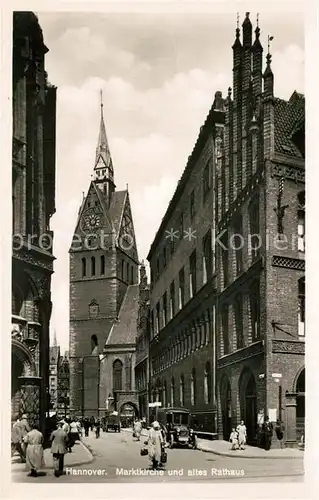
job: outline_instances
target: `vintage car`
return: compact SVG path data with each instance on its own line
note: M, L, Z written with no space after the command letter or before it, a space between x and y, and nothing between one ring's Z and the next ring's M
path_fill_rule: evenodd
M169 407L167 408L159 408L157 419L166 432L167 440L171 447L180 446L195 448L195 436L193 431L190 426L190 422L191 416L189 410L181 407Z
M116 432L120 432L121 428L120 419L119 415L114 413L105 417L103 420L102 428L104 432L109 432L107 431L112 430Z

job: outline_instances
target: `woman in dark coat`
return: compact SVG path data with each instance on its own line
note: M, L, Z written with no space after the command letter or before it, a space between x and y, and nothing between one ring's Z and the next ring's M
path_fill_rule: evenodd
M263 439L264 449L268 451L271 447L271 443L273 434L273 426L271 422L269 421L269 417L267 416L262 426L262 435Z

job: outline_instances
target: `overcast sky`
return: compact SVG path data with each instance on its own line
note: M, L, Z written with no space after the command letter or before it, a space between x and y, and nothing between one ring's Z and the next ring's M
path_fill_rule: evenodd
M105 121L114 166L116 189L124 189L128 183L140 260L146 258L151 243L184 168L217 90L226 95L228 86L232 86L232 47L236 25L236 12L229 14L117 14L59 13L37 12L49 51L45 59L50 82L58 87L57 102L56 204L57 210L50 224L55 233L54 252L56 258L52 283L53 309L51 323L51 336L55 329L62 350L68 349L69 321L69 249L83 192L87 192L93 170L99 123L99 90L103 88ZM288 99L294 90L304 92L304 40L303 17L300 12L265 12L259 11L259 22L265 57L267 49L267 34L273 35L272 49L276 96ZM256 12L251 12L251 19L255 26Z

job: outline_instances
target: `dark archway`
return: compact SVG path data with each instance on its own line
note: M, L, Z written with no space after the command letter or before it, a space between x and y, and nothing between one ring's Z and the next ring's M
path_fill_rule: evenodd
M135 419L138 415L138 409L135 404L130 402L127 402L121 405L119 413L122 427L130 427L132 426Z
M247 444L256 445L257 423L257 404L256 385L255 378L253 374L250 369L244 368L239 381L240 409L240 418L244 420L247 430Z
M296 384L296 404L297 402L296 411L296 430L297 440L300 441L302 435L304 435L305 427L305 369L303 369L299 375Z
M225 375L220 384L221 411L222 415L223 437L224 440L228 441L230 436L232 425L231 417L232 417L231 393L231 388L229 380Z

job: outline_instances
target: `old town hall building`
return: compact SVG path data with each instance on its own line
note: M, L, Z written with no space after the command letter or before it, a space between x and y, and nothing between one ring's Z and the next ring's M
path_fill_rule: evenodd
M70 410L74 415L93 416L102 415L108 409L115 409L130 416L137 412L137 404L134 375L136 335L139 289L138 282L138 257L128 189L119 191L115 189L113 164L107 139L103 114L103 104L101 104L100 127L92 180L86 196L81 205L70 251L70 346L69 354L70 372Z
M217 91L214 102L151 247L148 257L151 268L150 300L151 320L151 336L149 353L151 398L162 402L163 406L184 406L190 409L198 427L228 440L231 429L245 419L249 444L256 444L259 425L268 414L271 421L281 420L285 427L284 440L285 446L295 446L304 432L305 404L305 173L305 97L295 91L287 101L275 96L274 77L271 66L270 43L273 37L268 37L268 50L265 67L258 23L254 35L248 12L242 26L242 37L238 26L233 47L233 87L225 98Z

